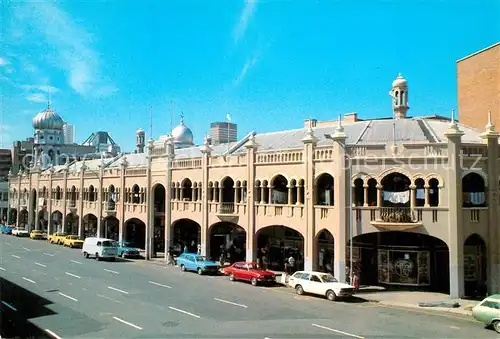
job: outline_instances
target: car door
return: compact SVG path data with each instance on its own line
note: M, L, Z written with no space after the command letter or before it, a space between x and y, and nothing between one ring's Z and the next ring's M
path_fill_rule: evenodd
M310 273L303 273L303 274L300 279L297 279L297 285L301 285L305 293L312 293L311 290L309 278L310 278Z
M310 293L316 294L318 295L322 295L326 293L326 291L323 291L324 287L324 285L320 278L315 274L311 274L309 279Z
M195 270L197 269L196 264L195 258L191 255L186 255L186 268L189 270Z
M231 272L235 278L236 279L240 280L244 279L244 274L242 274L242 269L241 271L242 265L240 264L234 264L232 267Z

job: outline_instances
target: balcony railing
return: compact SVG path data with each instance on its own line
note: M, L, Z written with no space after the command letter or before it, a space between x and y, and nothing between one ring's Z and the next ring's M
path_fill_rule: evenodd
M380 210L380 216L379 221L390 223L414 223L418 222L418 221L410 207L382 207Z
M235 204L231 202L222 202L224 203L220 203L219 212L219 214L234 214L235 210Z

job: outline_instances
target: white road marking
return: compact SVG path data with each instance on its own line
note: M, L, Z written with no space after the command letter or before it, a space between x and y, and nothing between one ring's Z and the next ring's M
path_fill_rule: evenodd
M8 242L5 243L10 246L12 245L12 244Z
M51 257L55 256L55 254L45 253L43 253L44 255L51 256Z
M122 290L109 286L108 285L108 289L114 290L120 292L124 294L129 294L129 292Z
M22 247L23 249L27 251L31 251L31 249L24 247Z
M349 333L338 330L336 330L331 328L316 324L313 323L312 326L323 329L333 332L360 339L364 339L364 337Z
M169 309L179 312L184 314L189 315L196 318L201 318L201 317L195 314L182 310L178 309L174 307L169 306Z
M114 319L122 323L130 326L139 330L142 330L142 328L134 324L121 319L117 317L113 316Z
M76 278L81 279L81 277L77 275L67 272L65 272L66 275L71 276Z
M31 283L36 284L36 282L32 280L25 277L23 277L21 278Z
M244 308L248 308L248 306L241 304L236 303L221 299L217 298L214 298L214 300L228 304Z
M46 267L46 265L36 262L35 263L34 261L35 265L43 267Z
M77 264L82 265L84 264L80 262L75 260L71 260L69 261Z
M49 329L45 329L46 332L50 335L56 339L63 339L60 337L56 334L50 330Z
M148 281L149 283L155 285L167 288L173 288L170 286L158 283L152 281Z
M121 274L119 272L107 269L104 269L104 271L105 271L116 274Z
M12 305L4 301L1 301L1 303L9 308L14 311L17 311L17 309Z
M11 254L11 256L15 258L20 259L20 257L16 255Z
M1 272L2 271L6 271L6 269L2 267L0 267Z
M120 304L124 304L122 302L115 300L106 296L99 294L95 294L99 297L115 302Z
M72 300L76 302L78 302L78 300L70 296L60 292L58 294L68 299Z

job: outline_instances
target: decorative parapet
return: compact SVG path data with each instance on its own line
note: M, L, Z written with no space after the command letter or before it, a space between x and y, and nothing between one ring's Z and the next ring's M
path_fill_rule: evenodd
M287 151L268 153L262 153L258 152L256 155L256 164L265 164L288 163L299 163L303 162L303 150L295 150L293 151Z
M184 159L174 160L172 163L172 167L173 169L184 168L201 168L202 166L202 161L201 157L196 159Z

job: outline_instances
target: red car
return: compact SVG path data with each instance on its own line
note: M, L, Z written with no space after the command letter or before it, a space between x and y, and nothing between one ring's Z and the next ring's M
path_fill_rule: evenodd
M275 274L269 271L257 268L256 262L237 262L232 265L223 269L224 275L228 275L231 281L240 280L250 281L253 286L257 286L259 284L270 284L275 283Z

